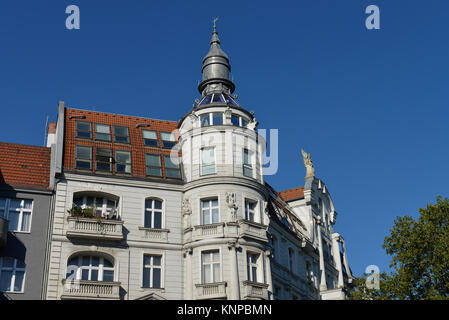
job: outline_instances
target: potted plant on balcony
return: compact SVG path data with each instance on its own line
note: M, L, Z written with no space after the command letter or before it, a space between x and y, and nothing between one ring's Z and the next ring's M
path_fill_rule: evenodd
M93 207L82 208L77 206L74 206L74 207L68 210L68 212L71 217L84 218L92 218L94 217L94 213L95 211Z

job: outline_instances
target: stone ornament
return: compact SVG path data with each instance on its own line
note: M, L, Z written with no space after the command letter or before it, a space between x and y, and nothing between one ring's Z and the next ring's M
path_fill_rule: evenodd
M306 179L312 177L314 177L314 168L313 164L311 160L311 154L307 154L303 149L301 149L304 165L306 168Z
M191 215L192 211L189 199L187 198L182 201L182 214L184 218L184 227L186 228L190 228L191 226Z
M228 210L229 216L229 221L232 222L236 222L237 220L237 211L238 207L236 204L236 194L231 192L227 192L226 195L226 201L229 211Z

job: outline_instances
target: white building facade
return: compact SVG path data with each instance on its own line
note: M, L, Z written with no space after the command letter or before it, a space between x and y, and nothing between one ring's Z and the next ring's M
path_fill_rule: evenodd
M57 160L51 165L56 179L54 210L49 233L51 241L46 288L46 299L183 299L190 300L213 299L344 299L353 282L343 238L333 231L336 215L332 200L323 182L313 176L307 176L304 187L276 193L264 180L262 156L265 142L257 133L255 116L239 105L233 95L235 87L229 77L230 69L229 59L220 47L220 41L214 26L209 52L203 60L203 79L198 88L202 96L179 123L66 108L60 103L55 134L49 137L48 145L54 145Z

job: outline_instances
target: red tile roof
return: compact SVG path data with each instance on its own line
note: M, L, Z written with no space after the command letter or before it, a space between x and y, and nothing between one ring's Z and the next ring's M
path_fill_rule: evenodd
M84 145L96 148L97 147L111 148L113 155L116 150L130 151L132 160L132 177L147 178L146 171L145 153L164 155L170 155L170 149L144 146L142 130L152 130L157 132L159 144L161 146L160 132L175 132L175 136L178 140L177 122L173 121L158 120L154 119L101 112L66 108L65 113L64 152L64 162L63 166L65 171L76 171L75 164L75 153L76 145ZM115 143L113 138L111 142L107 142L95 140L95 123L109 125L113 135L113 126L123 126L128 128L129 132L130 144ZM76 121L91 122L92 134L92 139L80 138L76 138ZM165 178L164 160L162 156L162 169L163 177ZM93 149L92 156L92 163L95 164L95 152ZM91 172L95 173L95 165L93 165ZM113 168L113 174L115 174L115 168Z
M278 192L278 195L285 201L289 201L303 198L304 196L304 187L299 187L297 188L291 189Z
M38 189L49 189L50 169L50 148L34 146L0 142L0 185L9 185L14 187L18 187Z

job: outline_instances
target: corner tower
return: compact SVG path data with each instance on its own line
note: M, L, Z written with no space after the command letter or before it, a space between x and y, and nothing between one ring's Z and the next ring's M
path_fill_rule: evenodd
M257 123L253 114L240 106L233 94L236 85L230 80L230 65L229 58L221 48L217 30L214 24L209 51L202 61L202 81L198 87L201 97L195 101L193 107L181 120L178 125L180 133L179 144L182 150L183 175L185 182L185 192L182 206L183 218L183 233L185 292L185 299L267 299L271 284L271 274L268 269L269 263L266 253L268 246L266 231L269 220L266 211L267 190L264 186L262 163L262 148L265 144L256 132ZM255 271L248 275L246 267L249 258Z

